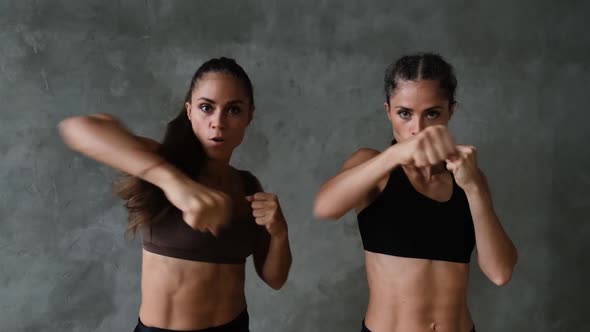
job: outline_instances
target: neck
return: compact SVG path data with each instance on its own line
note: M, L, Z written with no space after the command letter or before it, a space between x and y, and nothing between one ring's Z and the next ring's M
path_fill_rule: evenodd
M422 167L404 166L405 169L410 173L414 174L418 176L425 182L431 182L434 177L442 173L447 169L444 163L441 163L433 166Z

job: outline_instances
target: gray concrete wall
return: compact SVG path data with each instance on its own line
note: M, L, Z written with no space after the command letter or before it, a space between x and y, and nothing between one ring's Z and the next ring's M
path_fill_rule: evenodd
M520 251L520 260L512 282L502 289L493 286L473 263L469 301L479 331L589 331L589 241L590 129L587 105L590 69L590 43L587 20L590 4L582 1L414 1L71 1L0 1L0 11L0 331L130 331L136 320L139 302L140 244L124 240L125 211L111 193L112 171L65 149L54 128L59 120L71 115L105 112L115 114L137 133L161 139L165 123L177 112L192 72L207 58L223 55L236 58L248 71L254 83L258 109L244 145L237 150L233 163L258 175L268 191L279 193L289 225L295 261L290 278L282 292L272 291L258 280L249 262L247 288L253 331L358 331L368 297L361 244L354 216L350 214L337 223L318 223L311 215L313 197L320 183L335 172L344 158L361 146L384 148L392 136L383 110L382 76L385 66L402 54L423 50L439 51L456 66L460 84L459 109L450 126L459 142L478 146L481 164L492 185L498 214Z

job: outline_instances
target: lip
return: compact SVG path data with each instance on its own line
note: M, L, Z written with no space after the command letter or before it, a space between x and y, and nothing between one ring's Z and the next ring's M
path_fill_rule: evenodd
M217 137L212 137L208 139L211 144L215 146L218 145L223 145L221 144L225 143L225 139L223 137L215 136Z

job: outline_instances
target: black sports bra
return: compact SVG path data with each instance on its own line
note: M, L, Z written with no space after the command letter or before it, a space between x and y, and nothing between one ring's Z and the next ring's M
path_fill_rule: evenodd
M236 218L226 227L221 230L219 236L215 237L211 233L194 230L183 220L181 212L174 208L161 219L149 225L141 227L141 231L144 249L150 252L165 256L195 261L232 264L242 264L253 251L256 237L264 229L256 224L250 210L248 217ZM250 195L256 192L258 188L257 180L250 172L240 171L246 186L246 194Z
M396 167L391 173L385 188L375 200L358 214L357 218L364 249L371 252L380 253L395 256L468 263L475 244L475 236L472 218L466 196L463 190L458 186L453 177L453 192L449 201L441 202L429 198L415 190L401 167Z

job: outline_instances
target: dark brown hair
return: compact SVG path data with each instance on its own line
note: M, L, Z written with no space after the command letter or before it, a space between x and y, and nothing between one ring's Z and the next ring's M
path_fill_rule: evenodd
M232 59L222 57L212 59L201 65L193 75L180 112L175 118L168 123L164 138L157 151L165 160L193 179L197 179L205 160L206 156L203 148L193 131L191 123L186 114L185 103L191 101L191 96L197 82L207 73L222 73L230 75L238 79L243 85L250 99L251 107L254 108L253 90L252 83L243 68ZM128 212L128 233L135 234L138 228L142 225L153 223L172 210L176 209L166 198L162 190L158 187L135 176L124 176L115 186L117 196L123 199Z
M385 72L384 85L387 104L391 96L397 88L399 83L403 81L432 80L438 81L439 87L444 95L449 101L450 105L456 104L455 95L457 84L457 80L452 66L439 55L435 53L416 53L418 54L407 55L403 56L389 66Z

